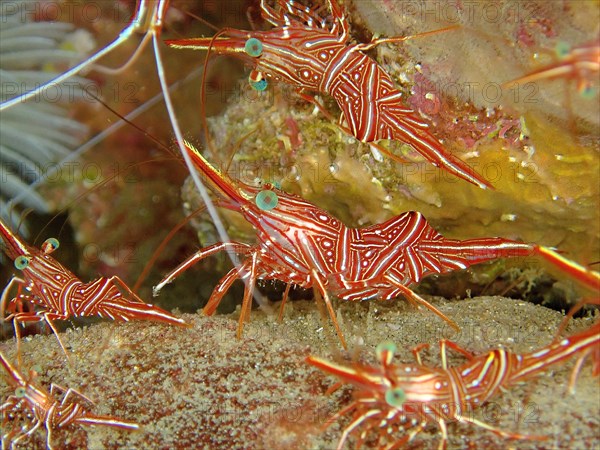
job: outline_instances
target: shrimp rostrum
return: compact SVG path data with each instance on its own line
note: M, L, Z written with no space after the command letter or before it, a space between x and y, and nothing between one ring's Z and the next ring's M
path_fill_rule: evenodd
M429 345L420 345L413 350L417 364L396 364L392 362L396 345L382 342L377 348L378 366L357 365L349 366L341 365L310 355L305 362L339 378L344 383L349 383L355 387L355 397L352 403L344 407L326 422L327 427L347 414L353 412L350 422L343 431L338 446L340 450L351 435L356 435L358 449L370 438L386 442L382 448L397 449L410 442L430 424L437 424L441 435L438 449L445 449L448 441L448 422L477 425L502 437L513 439L527 439L546 440L545 436L527 435L502 430L476 418L472 413L502 391L519 382L523 381L573 357L580 357L600 348L600 322L588 330L550 344L534 352L520 355L504 349L495 349L487 353L476 356L454 343L446 340L440 341L442 367L432 367L422 363L420 351ZM446 349L452 349L466 357L466 362L458 366L448 367Z

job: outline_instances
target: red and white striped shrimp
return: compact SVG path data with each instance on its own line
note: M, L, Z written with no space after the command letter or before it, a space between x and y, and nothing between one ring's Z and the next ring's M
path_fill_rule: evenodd
M60 245L54 237L46 240L40 249L28 245L9 229L7 225L0 220L0 235L4 244L4 251L14 262L16 268L21 271L21 277L14 276L4 290L0 302L0 317L4 318L5 309L13 312L4 319L13 321L18 347L20 339L19 323L45 321L59 337L52 320L67 320L72 317L93 316L107 317L116 320L128 321L134 319L157 321L172 325L187 326L185 322L160 308L144 302L117 275L109 278L102 277L88 283L83 282L50 255ZM23 302L34 304L42 308L36 312L23 312L20 306ZM12 286L19 286L18 294L7 303ZM62 349L67 353L59 339Z
M84 405L92 402L82 394L72 388L66 389L55 384L51 385L49 392L41 386L34 383L35 372L31 372L29 378L25 378L7 359L0 351L0 363L6 372L8 384L14 388L14 395L9 396L0 407L0 413L2 420L2 448L16 448L16 444L22 439L33 434L42 424L46 430L46 448L52 450L52 432L73 425L98 425L129 430L139 430L139 424L109 416L92 415ZM59 391L63 393L62 400L57 400L56 395ZM23 425L22 421L29 422Z
M197 252L169 273L154 289L155 295L165 286L197 262L222 250L245 256L240 266L232 269L219 281L202 313L212 316L225 293L237 278L247 281L237 335L241 337L244 322L250 310L253 289L257 279L277 279L289 284L283 299L285 304L290 284L314 288L322 295L341 342L345 348L345 341L337 322L330 300L329 293L343 300L359 301L377 298L387 300L403 295L412 303L425 306L456 328L455 322L408 288L428 274L443 273L502 257L525 257L537 254L564 270L574 273L582 282L595 287L600 285L600 276L569 261L547 248L500 238L487 238L464 240L447 239L434 230L419 212L408 212L380 224L358 229L348 227L325 211L297 196L282 191L269 184L259 188L236 182L212 166L195 148L187 144L189 156L212 188L222 198L219 205L241 213L256 230L258 242L254 245L232 242L217 243Z
M581 354L577 359L570 378L568 389L571 394L575 391L575 385L580 371L583 364L588 357L591 356L593 365L593 369L592 372L594 376L600 376L600 345L598 345L589 349ZM571 308L561 324L555 340L557 342L563 339L560 335L561 335L568 322L580 309L586 305L595 305L600 306L600 297L598 298L590 299L586 299Z
M483 355L475 356L455 343L444 340L440 341L442 367L430 367L421 362L420 351L429 345L421 345L414 349L416 364L392 364L395 345L388 343L381 344L376 348L380 366L355 365L350 367L336 364L311 355L306 362L356 387L355 400L331 417L325 425L329 426L346 414L354 411L350 424L344 429L338 445L338 450L342 448L350 435L357 434L357 449L370 438L369 432L379 433L379 439L385 442L383 449L397 449L412 441L429 423L436 423L441 433L440 449L446 448L448 437L447 422L453 421L480 426L500 436L513 439L530 439L545 440L545 436L526 435L505 431L472 417L470 412L483 405L497 394L516 383L530 378L569 358L597 350L600 346L600 322L587 330L548 345L534 352L521 355L502 349L495 349ZM467 358L467 362L455 367L447 367L447 348L453 349Z
M570 48L562 44L557 45L556 52L559 60L554 63L546 65L519 78L503 84L504 87L516 83L526 83L541 80L552 80L560 78L569 79L575 79L577 83L577 89L580 94L585 95L589 92L592 87L593 80L598 80L598 74L600 71L600 37L587 43Z
M318 92L332 96L336 100L347 126L341 126L360 141L370 143L382 139L393 139L408 143L428 161L482 188L491 188L490 184L461 160L445 149L428 130L428 125L403 103L400 92L394 85L389 75L371 58L363 52L383 43L404 41L411 37L401 37L374 39L366 44L351 44L348 22L336 0L326 0L332 17L326 19L318 16L316 11L291 0L277 0L277 10L261 0L262 17L275 27L268 31L245 31L228 28L222 30L212 38L199 38L172 40L166 42L172 47L205 50L213 49L219 54L230 54L240 56L254 67L250 77L250 84L259 91L266 88L267 79L288 83L298 88L302 97L314 102L324 110L307 92ZM399 159L382 147L376 146L386 155Z

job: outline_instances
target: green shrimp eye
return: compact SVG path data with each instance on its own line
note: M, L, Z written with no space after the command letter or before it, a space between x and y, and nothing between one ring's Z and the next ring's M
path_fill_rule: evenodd
M566 42L562 41L557 43L555 50L557 56L562 59L566 57L569 53L571 49L569 44Z
M377 345L376 350L376 355L379 360L385 360L389 364L391 360L397 349L396 345L392 342L388 341L384 341Z
M257 81L255 81L251 78L249 78L249 83L252 88L257 91L262 91L266 90L268 84L266 79L264 78L261 79Z
M49 238L43 243L41 249L42 247L43 252L47 254L51 253L56 250L59 246L60 245L58 240L54 238Z
M260 40L255 38L250 38L246 41L244 49L247 54L252 57L258 57L262 54L263 46Z
M26 393L26 388L22 387L17 387L15 390L15 395L16 397L21 398L25 397Z
M270 190L261 190L256 196L255 201L257 206L262 210L268 211L276 207L278 203L278 197L276 193Z
M263 74L256 70L254 70L250 73L249 78L249 83L252 88L258 91L264 91L267 87L267 81Z
M22 270L29 266L30 258L25 256L19 256L15 258L14 263L15 266L18 270Z
M591 99L595 97L597 93L597 91L593 86L589 85L585 85L580 91L580 94L582 98L587 99Z
M399 388L391 388L386 391L385 396L385 400L387 404L393 407L401 407L406 400L406 395L403 389Z

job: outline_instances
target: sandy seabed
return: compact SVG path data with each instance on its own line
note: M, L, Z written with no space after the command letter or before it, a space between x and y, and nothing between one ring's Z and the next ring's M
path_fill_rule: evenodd
M37 365L40 383L74 387L96 402L91 412L137 421L144 428L136 433L97 427L71 427L53 434L54 448L126 448L335 449L342 430L339 421L324 432L320 424L351 400L351 390L343 388L328 396L325 391L336 381L304 363L309 353L335 360L375 362L374 349L379 342L392 341L398 344L396 362L413 363L411 348L424 341L435 344L423 354L427 364L440 365L437 340L447 337L478 355L500 345L523 354L551 343L563 316L544 307L500 297L482 297L458 301L432 299L433 303L462 327L459 334L428 312L417 311L400 301L338 304L338 316L349 345L349 353L342 352L329 319L322 318L314 302L300 301L289 304L282 324L275 315L253 310L242 340L236 340L237 314L207 318L198 314L182 316L194 327L187 329L142 322L119 324L108 322L68 331L60 336L68 349L72 364L69 368L54 336L37 336L25 339L22 348L24 369ZM507 440L474 425L449 423L450 448L588 449L600 447L600 382L591 376L590 363L586 363L578 379L576 393L567 394L572 362L548 371L527 383L511 387L475 413L475 417L507 431L547 436L547 441ZM409 443L409 448L438 448L440 433L434 423ZM18 448L44 448L45 432L39 431L19 443ZM593 323L593 317L573 320L566 333L581 331ZM14 340L0 344L0 350L15 360ZM459 365L465 360L451 352L449 365ZM2 379L0 393L3 399L12 392ZM352 439L344 448L354 448Z

